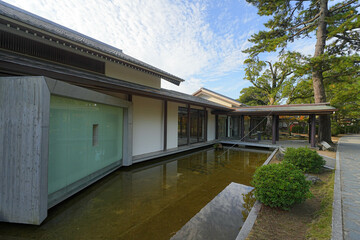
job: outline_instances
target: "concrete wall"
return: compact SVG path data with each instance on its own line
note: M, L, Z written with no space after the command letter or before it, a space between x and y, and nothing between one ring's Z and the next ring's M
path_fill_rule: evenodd
M123 165L130 165L132 161L132 103L96 92L44 77L26 77L6 77L0 78L0 221L31 224L39 224L46 218L48 208L77 192L119 167L119 165L110 165L78 181L71 184L71 192L55 192L53 197L48 194L48 155L50 94L91 101L124 108Z
M156 88L160 88L161 84L161 79L158 77L127 67L122 65L110 62L106 62L105 67L105 74L106 76L139 84Z
M163 150L163 101L155 99L137 96L133 96L132 101L133 99L133 156Z
M47 185L48 132L49 128L49 114L50 94L46 83L43 77L18 77L6 78L0 78L0 191L0 221L33 224L39 224L47 217L47 202L48 198Z

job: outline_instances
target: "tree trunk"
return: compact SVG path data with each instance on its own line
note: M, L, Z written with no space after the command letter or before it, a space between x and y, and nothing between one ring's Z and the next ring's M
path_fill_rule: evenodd
M321 56L324 52L326 42L327 32L327 25L326 18L328 15L328 0L320 0L320 14L316 36L317 36L317 41L315 46L315 50L314 57ZM326 101L325 87L323 81L323 76L322 63L314 65L313 68L312 75L315 103L322 103ZM331 123L329 115L320 115L319 120L319 133L318 137L319 141L325 141L332 144L331 137Z

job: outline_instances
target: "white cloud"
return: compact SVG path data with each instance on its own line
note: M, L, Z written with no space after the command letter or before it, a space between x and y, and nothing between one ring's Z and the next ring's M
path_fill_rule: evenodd
M220 12L221 18L217 21L209 21L209 6L207 2L197 1L193 2L183 1L156 0L148 1L133 0L129 1L117 0L110 1L92 0L61 0L5 0L9 3L72 29L121 49L127 54L174 74L187 80L178 90L189 92L192 88L204 86L208 80L221 77L232 71L236 71L242 66L245 55L241 52L246 46L249 33L238 33L241 20L236 17L231 18L227 8ZM165 87L173 86L165 83Z

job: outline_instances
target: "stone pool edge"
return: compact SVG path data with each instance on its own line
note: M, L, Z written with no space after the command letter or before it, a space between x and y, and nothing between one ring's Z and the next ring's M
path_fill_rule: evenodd
M336 155L335 175L334 184L333 204L332 217L332 233L331 240L343 240L343 225L342 206L342 202L341 181L341 175L340 158L340 154L338 149L337 148ZM339 147L341 139L341 137L338 142L338 147Z
M261 204L257 199L256 201L250 212L243 225L236 238L236 240L242 240L246 239L246 238L251 231L253 226L255 222L259 212L262 206L262 202ZM263 164L263 165L267 165L273 158L279 149L280 148L276 148L267 159Z

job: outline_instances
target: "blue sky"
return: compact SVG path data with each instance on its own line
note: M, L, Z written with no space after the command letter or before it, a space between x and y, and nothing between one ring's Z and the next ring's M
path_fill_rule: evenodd
M201 1L138 0L8 0L4 1L8 3L45 18L123 50L127 54L187 80L178 87L165 81L161 82L163 87L191 94L201 87L207 88L233 98L238 98L240 90L251 85L248 81L244 80L244 67L243 62L247 56L241 51L252 45L247 40L253 34L263 28L264 18L257 15L257 9L243 0ZM293 44L292 48L307 54L313 54L313 40L303 40ZM268 53L265 57L274 62L276 55Z

